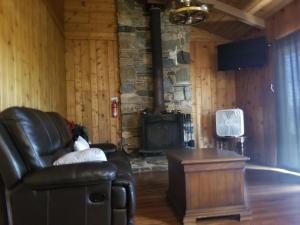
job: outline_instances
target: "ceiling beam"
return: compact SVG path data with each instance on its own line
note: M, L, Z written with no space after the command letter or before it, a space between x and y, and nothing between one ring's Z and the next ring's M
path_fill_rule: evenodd
M266 25L265 20L259 17L257 17L252 14L245 11L239 9L228 4L226 4L217 0L201 0L202 3L211 4L212 4L214 8L227 14L236 18L240 21L247 24L255 27L261 29L265 29Z
M254 15L255 14L268 5L273 2L275 1L273 0L259 0L255 1L249 6L245 9L248 13L250 13Z

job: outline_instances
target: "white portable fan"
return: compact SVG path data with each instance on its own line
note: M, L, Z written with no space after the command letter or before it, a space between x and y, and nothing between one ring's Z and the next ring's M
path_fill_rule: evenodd
M220 110L216 112L216 131L218 136L223 137L239 137L244 135L244 114L242 110L240 109L227 109L225 110Z

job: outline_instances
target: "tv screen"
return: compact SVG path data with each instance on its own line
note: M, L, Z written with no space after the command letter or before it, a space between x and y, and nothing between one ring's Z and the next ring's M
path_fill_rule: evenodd
M246 68L263 67L267 62L267 51L268 45L267 41L265 37L260 37L258 38L252 39L220 45L218 47L218 70L222 71L233 70L238 70Z

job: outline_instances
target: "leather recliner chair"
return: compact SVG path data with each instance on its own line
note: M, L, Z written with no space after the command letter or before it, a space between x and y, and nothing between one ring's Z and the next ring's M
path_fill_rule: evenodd
M135 210L135 184L129 161L125 154L114 150L111 145L97 145L107 151L108 162L95 162L57 166L52 166L53 161L64 154L73 151L72 138L64 119L56 113L48 113L33 109L17 107L12 107L0 113L0 172L1 176L0 183L0 223L7 225L130 225L134 223L133 218Z

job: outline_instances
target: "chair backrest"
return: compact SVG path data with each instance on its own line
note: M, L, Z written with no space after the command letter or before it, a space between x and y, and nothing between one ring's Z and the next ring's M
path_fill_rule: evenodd
M15 107L4 110L0 115L0 120L14 145L24 162L28 170L33 170L40 169L45 167L52 166L53 161L64 152L68 152L72 150L71 143L72 139L66 123L62 117L55 113L48 113L33 109L22 107ZM0 145L0 150L3 151Z
M0 121L0 173L4 182L6 187L10 189L12 187L16 184L18 183L18 181L22 179L23 175L25 175L27 171L25 164L18 151L15 144L10 137L2 123Z
M1 177L0 175L0 225L6 225L8 224L7 211L7 207L5 193L5 187Z
M61 116L58 113L54 112L49 112L47 113L52 121L56 127L60 135L61 139L61 143L63 146L67 146L71 144L73 144L72 135L69 128L68 128L66 120Z

